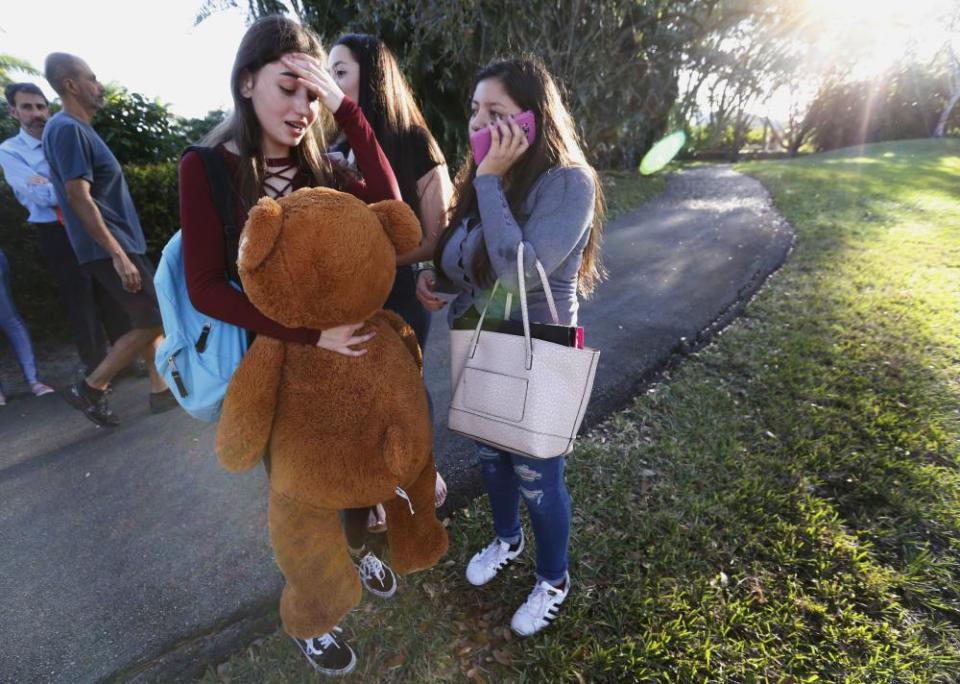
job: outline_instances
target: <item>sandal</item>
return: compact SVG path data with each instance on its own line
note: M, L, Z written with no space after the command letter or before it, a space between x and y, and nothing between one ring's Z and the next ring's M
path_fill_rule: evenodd
M371 507L368 516L367 528L368 532L376 534L386 532L387 528L386 514L382 503L375 506Z
M368 515L367 528L368 532L373 533L382 533L387 531L387 523L385 510L382 504L371 507ZM437 474L435 488L435 507L438 508L443 505L446 499L448 490L445 482L439 472Z
M38 381L31 384L31 390L34 396L38 397L53 393L56 391L53 388L43 383Z
M446 499L448 491L447 486L442 476L437 471L435 490L435 507L438 508L442 506Z

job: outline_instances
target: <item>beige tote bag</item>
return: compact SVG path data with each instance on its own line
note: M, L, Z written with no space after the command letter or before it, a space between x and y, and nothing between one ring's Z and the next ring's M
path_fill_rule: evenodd
M549 458L569 454L584 417L592 389L600 351L592 349L580 349L531 337L523 264L523 242L517 250L517 267L524 336L482 330L483 321L499 285L498 280L474 330L451 330L451 366L452 398L448 419L448 427L457 433L511 452L537 458ZM560 323L546 273L538 260L536 265L554 323Z

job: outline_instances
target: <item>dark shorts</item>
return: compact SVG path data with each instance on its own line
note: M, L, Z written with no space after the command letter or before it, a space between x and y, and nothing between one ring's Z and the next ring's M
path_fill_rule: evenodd
M82 265L82 269L95 280L127 315L133 328L162 328L162 320L154 287L154 267L144 255L128 254L129 258L139 271L141 279L141 289L135 293L124 290L121 280L114 267L111 259L103 259L92 261Z

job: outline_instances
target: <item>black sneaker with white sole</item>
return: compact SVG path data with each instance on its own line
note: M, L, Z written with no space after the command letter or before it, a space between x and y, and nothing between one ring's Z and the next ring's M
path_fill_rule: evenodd
M100 393L95 399L92 395L92 390L88 391L86 381L82 379L65 390L62 394L66 401L74 408L80 411L90 420L99 426L112 427L119 425L119 417L111 409L107 400L108 389Z
M357 566L362 585L369 592L381 598L390 598L397 590L397 579L392 569L371 551L364 550L357 560Z
M354 670L357 660L354 651L336 634L343 631L338 627L334 627L330 632L307 640L291 637L315 670L322 674L332 676L346 675Z

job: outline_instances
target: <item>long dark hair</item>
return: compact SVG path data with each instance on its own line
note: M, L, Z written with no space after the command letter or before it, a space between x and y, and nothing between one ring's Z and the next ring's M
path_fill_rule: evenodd
M592 225L578 274L578 290L583 295L588 297L605 274L600 259L604 207L602 187L596 171L586 162L572 118L564 104L558 88L543 63L537 57L525 56L495 61L480 71L475 79L473 91L481 81L493 78L501 83L509 96L522 110L534 112L537 134L534 143L514 164L503 179L507 201L514 216L520 216L523 204L533 183L550 168L577 166L588 170L595 184L595 207ZM478 216L478 204L473 182L478 167L469 151L455 179L455 192L449 222L437 245L433 261L442 274L441 258L443 251L453 232L466 218ZM470 267L482 287L490 287L495 280L486 246L476 251Z
M285 54L299 52L312 56L325 66L326 56L317 36L307 28L281 15L270 15L257 20L247 30L239 46L232 70L230 82L234 108L232 115L203 139L202 144L212 146L232 140L237 146L240 158L237 180L237 190L245 212L260 198L265 169L265 160L262 148L262 129L250 99L243 96L241 90L243 80L249 75L255 75L265 65L278 60ZM327 147L319 116L317 121L309 128L301 141L291 152L294 161L300 169L310 174L318 186L341 187L343 176L322 152Z
M396 176L403 200L420 216L420 203L417 187L418 175L417 162L423 158L418 150L425 142L430 159L438 165L445 163L444 157L425 120L391 50L377 37L365 34L346 34L334 43L348 48L359 65L359 106L370 124Z

